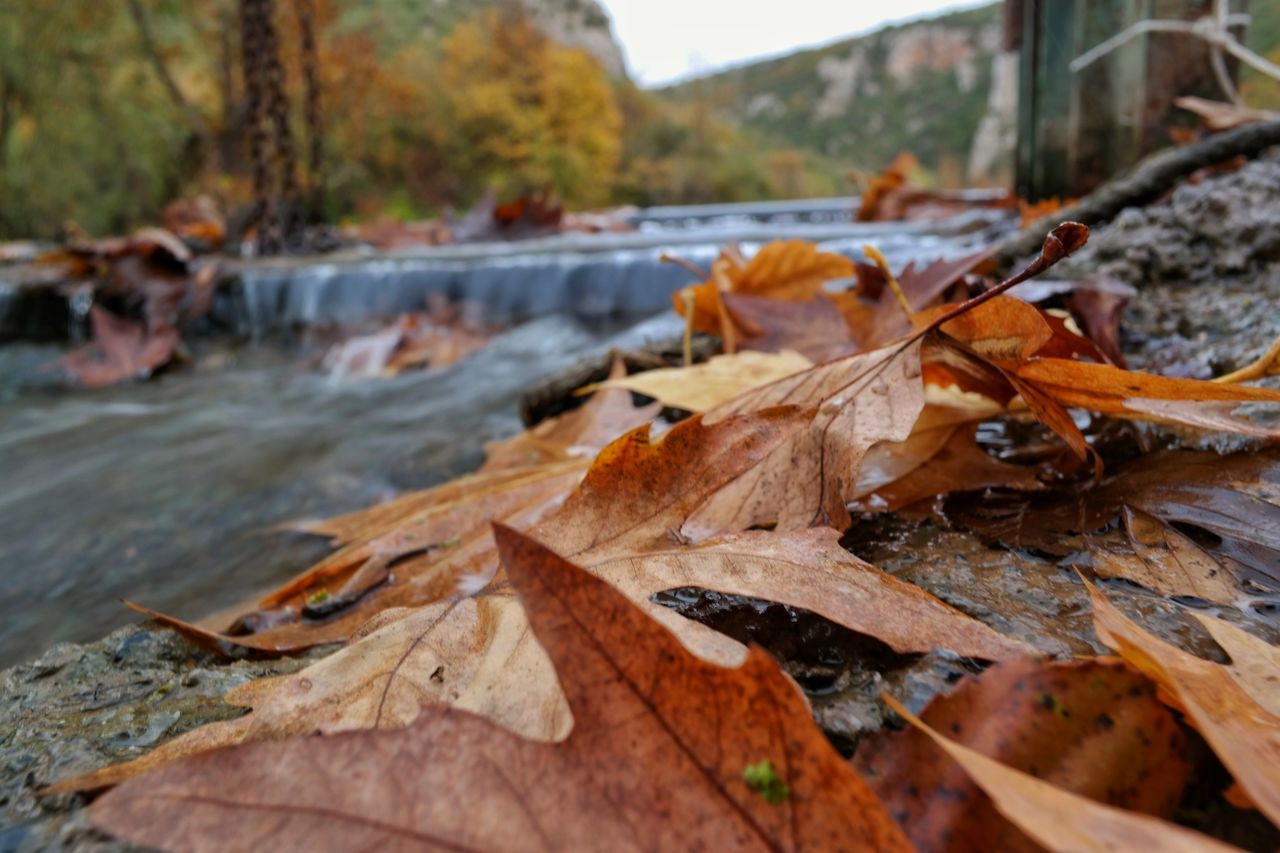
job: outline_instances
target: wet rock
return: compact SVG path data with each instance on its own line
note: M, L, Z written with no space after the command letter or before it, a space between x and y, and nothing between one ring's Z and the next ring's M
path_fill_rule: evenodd
M1269 272L1280 260L1280 156L1275 154L1249 162L1237 171L1181 185L1162 202L1142 208L1127 208L1108 226L1095 232L1088 246L1063 265L1062 273L1112 276L1140 286L1206 284Z
M226 692L253 679L296 671L322 653L265 662L221 662L167 629L146 625L125 627L90 645L59 644L32 662L0 673L0 850L33 850L54 847L82 850L122 849L88 829L80 811L87 800L81 795L36 796L39 788L107 765L135 758L159 743L209 722L237 717L245 711L221 700Z
M1233 172L1179 187L1160 203L1123 211L1112 224L1096 230L1088 245L1054 272L1064 278L1110 276L1134 285L1141 292L1124 313L1123 345L1133 367L1166 374L1204 378L1238 369L1260 355L1280 333L1280 313L1273 310L1280 300L1280 153L1272 153Z

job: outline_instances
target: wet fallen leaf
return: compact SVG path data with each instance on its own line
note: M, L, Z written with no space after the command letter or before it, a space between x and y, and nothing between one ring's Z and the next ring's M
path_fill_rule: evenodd
M767 352L794 351L817 363L848 355L860 348L841 312L827 295L820 295L804 302L743 295L731 292L722 294L723 301L731 317L743 331L743 338L738 341L739 348Z
M1108 806L1067 791L1003 764L941 735L891 699L886 699L894 709L948 754L989 797L1001 814L1035 841L1050 851L1104 851L1127 850L1162 851L1232 851L1236 849L1194 831L1145 815Z
M1280 429L1259 424L1237 411L1243 402L1280 403L1280 390L1166 377L1099 364L1094 364L1058 358L1035 358L1016 367L1017 377L1034 384L1061 405L1153 422L1230 432L1242 435L1264 438L1280 438Z
M465 313L440 298L433 301L429 311L402 315L392 324L374 333L352 337L331 348L324 358L323 366L334 380L396 375L408 369L439 368L452 364L480 350L488 343L489 335L466 317Z
M125 839L154 846L249 846L267 832L309 849L346 849L373 844L523 849L530 846L622 850L637 844L636 826L644 825L646 845L727 849L852 847L885 850L911 849L873 794L825 741L800 694L765 653L753 650L740 670L728 670L698 661L619 593L540 545L509 530L498 531L505 565L526 606L538 639L553 660L573 712L574 728L562 744L525 742L482 719L453 709L428 709L413 727L399 732L365 732L224 750L158 770L108 793L92 807L93 823ZM776 796L765 796L743 773L770 761Z
M58 363L81 385L92 388L104 387L126 380L146 378L170 361L180 342L178 331L170 326L148 331L142 322L117 317L98 305L90 307L92 342L64 357Z
M1131 551L1095 545L1090 548L1091 565L1095 573L1105 578L1123 578L1167 596L1192 596L1208 602L1232 605L1240 600L1243 591L1227 569L1192 539L1159 519L1142 511L1126 507L1121 511Z
M975 439L977 424L970 424L953 430L943 445L935 452L924 451L912 455L916 458L925 460L900 475L895 471L882 476L879 482L868 482L866 487L875 486L870 492L859 495L856 508L864 512L896 511L926 499L955 492L981 490L995 487L1015 489L1024 492L1038 491L1044 487L1035 469L998 460L979 447ZM864 461L860 477L865 479L878 461L876 452L886 445L875 447Z
M1214 453L1177 450L1155 452L1116 467L1102 483L1088 483L1042 495L1009 492L988 495L980 503L958 497L946 505L946 516L990 541L1012 548L1024 548L1061 556L1087 547L1080 535L1097 531L1119 520L1123 506L1141 510L1187 532L1204 531L1197 543L1224 565L1248 594L1271 594L1280 590L1280 482L1280 453L1271 448L1223 456Z
M1228 622L1216 617L1192 611L1191 615L1202 625L1231 658L1228 668L1234 678L1251 697L1273 714L1280 715L1280 647L1269 644Z
M1094 627L1100 639L1132 665L1156 681L1186 714L1258 809L1274 823L1280 826L1280 716L1257 702L1227 667L1189 654L1153 636L1128 619L1093 585L1087 584L1094 609Z
M820 294L824 283L831 280L852 277L854 272L853 262L841 255L820 251L815 244L798 240L768 242L746 263L734 252L724 252L715 263L710 278L673 295L675 310L682 316L686 315L685 292L693 295L693 327L699 331L720 334L724 320L729 318L720 299L723 292L781 300L807 302ZM738 333L750 335L750 328L742 328Z
M1177 806L1190 769L1183 757L1186 740L1168 709L1155 699L1155 685L1114 658L1051 663L1028 658L997 664L981 674L967 677L949 694L934 698L919 716L932 730L946 732L952 742L1071 794L1122 809L1169 819ZM1002 816L978 783L919 727L879 736L861 744L853 762L918 849L1010 850L1039 848Z

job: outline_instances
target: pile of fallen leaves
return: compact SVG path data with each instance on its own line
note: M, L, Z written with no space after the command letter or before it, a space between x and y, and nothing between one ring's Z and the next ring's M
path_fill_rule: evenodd
M69 305L87 304L91 330L89 343L63 357L58 364L75 382L87 387L101 387L132 379L145 379L174 360L181 344L181 329L212 309L219 267L214 263L199 265L188 241L221 243L223 233L219 224L197 216L198 211L172 206L169 212L176 232L163 228L143 228L129 238L79 239L41 257L40 263L60 269Z
M720 333L731 351L704 363L628 376L620 369L580 407L489 448L487 463L470 476L306 528L334 540L337 550L218 632L152 614L218 653L284 654L335 642L343 647L296 674L249 683L226 697L249 713L199 728L126 763L59 785L56 790L109 790L90 810L94 824L129 842L172 848L241 848L280 843L303 849L395 848L454 849L1013 849L1225 849L1225 845L1169 821L1183 796L1203 739L1236 781L1217 796L1280 821L1280 651L1228 622L1194 612L1231 661L1215 663L1170 646L1127 618L1088 580L1096 634L1117 656L1054 660L848 553L840 538L861 506L885 512L960 492L994 538L1036 537L1041 547L1097 546L1079 565L1095 578L1124 577L1160 592L1234 604L1274 583L1276 529L1252 529L1239 518L1276 518L1278 485L1266 465L1179 458L1183 493L1141 473L1159 454L1137 455L1130 480L1117 480L1074 411L1113 421L1280 438L1238 409L1243 402L1280 403L1280 392L1238 384L1268 368L1210 383L1127 371L1115 364L1116 291L1102 283L1041 285L1068 308L1042 309L1007 292L1083 244L1087 230L1070 223L1055 230L1030 268L995 287L969 276L981 256L894 274L792 243L768 245L750 261L726 252L703 282L676 297L691 326ZM866 739L848 762L824 739L802 694L770 657L654 602L654 594L688 586L803 608L907 655L941 649L988 666L914 714L885 695L909 726ZM994 417L1039 422L1056 436L1032 467L994 459L975 442L975 426ZM657 418L663 404L697 413L671 426ZM1189 523L1217 534L1214 546L1184 535ZM1122 542L1090 537L1119 523L1129 534ZM1232 500L1272 510L1246 514ZM632 389L655 401L636 406Z

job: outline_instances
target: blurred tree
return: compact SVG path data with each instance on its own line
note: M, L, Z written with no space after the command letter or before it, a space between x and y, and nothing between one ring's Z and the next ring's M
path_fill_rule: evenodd
M583 51L561 47L542 34L518 5L505 5L457 27L444 41L434 82L440 94L442 111L437 139L448 167L475 193L488 184L504 195L524 194L542 188L555 189L570 205L604 204L610 197L621 147L621 117L607 76L597 62Z

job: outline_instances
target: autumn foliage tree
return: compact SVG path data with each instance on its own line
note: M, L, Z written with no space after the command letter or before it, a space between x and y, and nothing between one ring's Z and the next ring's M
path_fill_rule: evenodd
M441 102L438 129L446 166L473 187L489 184L508 196L543 188L553 188L571 204L586 205L605 203L614 180L621 148L621 117L606 72L584 51L556 45L516 7L492 11L459 26L443 43L435 82Z

